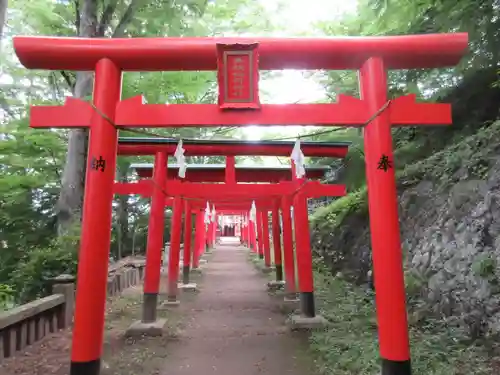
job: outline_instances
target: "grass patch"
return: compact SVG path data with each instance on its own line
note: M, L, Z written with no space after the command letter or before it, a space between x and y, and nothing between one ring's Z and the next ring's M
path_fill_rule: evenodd
M355 286L345 281L334 278L322 269L315 274L316 292L319 313L329 320L331 325L323 331L312 333L310 337L310 348L318 366L321 375L371 375L379 373L380 369L374 299L373 292ZM413 373L417 374L436 375L487 375L499 372L493 368L491 358L483 346L472 344L459 336L458 332L441 321L428 321L423 325L410 328Z

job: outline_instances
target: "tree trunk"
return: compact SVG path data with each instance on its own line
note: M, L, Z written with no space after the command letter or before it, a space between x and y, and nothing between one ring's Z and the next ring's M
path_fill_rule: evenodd
M68 142L68 150L65 164L62 176L62 184L57 208L58 222L58 232L60 236L66 235L72 227L81 220L83 197L85 181L87 148L88 142L88 130L77 129L69 131ZM93 80L93 74L85 72L78 72L74 93L75 97L84 97L92 90Z
M78 129L69 131L68 142L68 150L65 164L62 175L62 184L59 198L57 206L58 226L58 232L59 236L64 236L81 221L82 213L83 196L85 183L86 164L88 140L88 130ZM98 25L97 18L97 0L82 0L81 8L77 8L76 22L79 27L79 37L96 37ZM75 85L73 95L78 98L82 98L91 95L93 86L93 73L89 72L77 72Z
M58 231L59 236L64 235L81 222L86 169L88 142L88 130L70 130L68 140L68 151L65 165L63 170L61 190L57 207ZM110 2L105 9L100 24L97 15L99 0L76 0L76 18L75 23L79 31L79 36L87 38L104 37L118 1ZM93 72L78 72L73 95L79 98L91 96L93 88ZM122 37L126 27L131 21L138 6L138 0L132 0L122 17L113 35L115 37Z
M3 37L3 31L5 23L6 18L6 14L8 6L8 0L0 0L0 44Z

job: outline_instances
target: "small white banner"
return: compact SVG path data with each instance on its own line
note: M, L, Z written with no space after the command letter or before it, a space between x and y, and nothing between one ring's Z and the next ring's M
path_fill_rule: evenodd
M185 176L187 165L186 163L184 154L185 150L183 147L183 142L181 138L178 143L174 156L176 159L177 163L179 166L178 176L182 178L185 178Z
M294 161L295 165L295 173L297 178L301 178L305 176L305 157L301 149L300 139L297 139L291 154L291 159Z

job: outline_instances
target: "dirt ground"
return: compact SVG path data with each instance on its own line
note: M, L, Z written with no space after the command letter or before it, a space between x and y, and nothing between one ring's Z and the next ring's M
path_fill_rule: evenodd
M314 374L313 367L305 354L299 339L291 335L284 326L285 316L280 313L275 299L268 295L265 288L266 278L247 261L247 252L241 247L224 243L216 249L203 269L203 275L196 278L200 291L195 294L182 294L180 307L166 311L159 311L159 316L167 319L168 325L165 336L154 338L128 339L124 337L124 332L129 325L140 317L142 286L131 287L120 296L109 302L106 320L102 375L193 375L208 374L231 375L275 375L280 374L299 375ZM48 337L14 357L6 360L0 366L0 375L46 375L50 374L65 375L69 373L71 334L69 330ZM166 286L166 280L162 280L162 287Z

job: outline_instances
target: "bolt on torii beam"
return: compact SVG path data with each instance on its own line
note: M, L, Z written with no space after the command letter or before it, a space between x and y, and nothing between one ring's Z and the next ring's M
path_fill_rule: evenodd
M34 37L17 36L13 39L15 51L23 66L32 69L95 71L93 104L71 98L63 107L32 107L30 123L32 127L90 128L89 155L83 213L82 234L72 351L71 374L99 375L104 323L104 305L109 245L114 169L116 161L117 129L129 127L163 127L239 125L279 125L364 126L364 139L376 297L382 375L409 375L411 370L395 179L391 132L391 126L451 124L451 110L448 104L415 103L415 95L387 101L387 70L443 67L456 65L468 49L468 35L464 33L379 37L297 38L151 38L105 39ZM361 100L340 95L337 104L260 105L258 98L258 69L273 70L286 68L360 70ZM174 105L144 104L140 97L121 101L121 71L213 70L219 71L219 105ZM91 270L85 265L95 263Z

